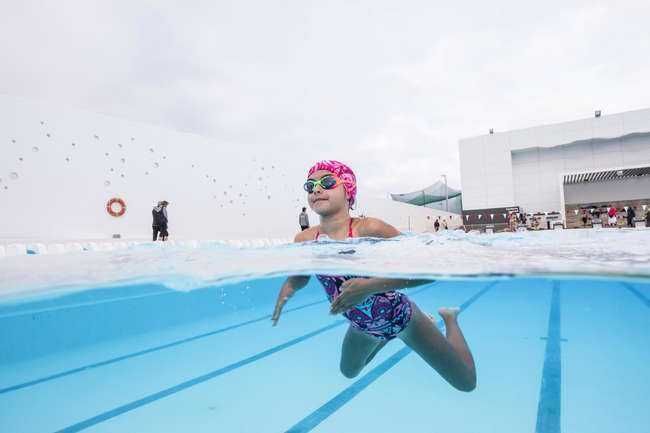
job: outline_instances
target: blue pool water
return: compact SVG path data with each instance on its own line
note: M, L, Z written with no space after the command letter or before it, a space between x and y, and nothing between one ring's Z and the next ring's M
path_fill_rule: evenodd
M356 379L347 379L338 372L341 343L347 325L340 317L329 315L325 295L315 279L290 300L277 327L271 327L270 316L282 278L255 278L228 284L212 284L183 291L169 289L169 284L126 282L107 287L89 286L72 291L10 298L0 302L0 431L5 432L330 432L367 432L452 431L457 433L496 432L608 432L644 433L650 431L650 281L646 279L600 278L574 275L570 278L539 277L442 279L406 292L424 311L435 312L440 306L461 305L460 323L477 362L478 386L471 394L456 391L398 339L389 343Z

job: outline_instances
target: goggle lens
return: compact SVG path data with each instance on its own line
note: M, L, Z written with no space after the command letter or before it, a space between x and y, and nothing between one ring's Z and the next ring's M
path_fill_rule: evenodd
M317 180L307 180L303 186L308 193L312 193L317 185L320 185L323 189L327 190L332 189L338 185L337 179L333 176L329 175Z

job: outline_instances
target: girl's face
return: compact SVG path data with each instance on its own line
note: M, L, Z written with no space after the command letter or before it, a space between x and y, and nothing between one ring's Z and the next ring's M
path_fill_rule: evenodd
M332 189L327 190L323 189L321 185L316 185L311 193L308 193L308 202L311 209L320 216L326 216L335 214L343 209L348 209L348 201L346 195L345 189L341 183ZM313 173L308 179L313 180L319 180L328 175L337 177L327 170L320 170Z

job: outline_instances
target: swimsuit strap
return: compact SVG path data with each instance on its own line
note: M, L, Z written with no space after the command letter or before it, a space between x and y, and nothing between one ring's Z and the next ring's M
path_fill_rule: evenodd
M349 225L348 234L348 238L352 238L353 237L352 226L353 218L350 218ZM320 233L320 231L318 230L315 237L315 240L318 240Z

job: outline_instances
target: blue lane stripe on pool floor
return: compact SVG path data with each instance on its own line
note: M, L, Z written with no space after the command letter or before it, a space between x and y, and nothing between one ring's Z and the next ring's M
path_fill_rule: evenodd
M129 359L180 345L235 329L271 318L270 314L253 319L205 333L170 342L165 344L146 349L78 367L43 377L0 389L0 395L60 378L84 371L108 365ZM285 314L327 302L327 300L322 300L309 303L296 307L287 309L282 313ZM409 295L415 295L437 283L433 282L424 286L411 291Z
M57 431L57 433L66 433L77 432L140 407L211 379L259 360L327 331L346 323L346 320L338 320L333 323L301 336L221 368L210 372L152 394L140 399L118 407Z
M148 404L184 390L259 360L304 341L343 324L347 323L347 320L338 320L328 325L311 332L236 362L229 365L173 386L126 404L102 413L57 431L54 433L68 433L77 432ZM408 293L412 296L420 293L437 283L435 281Z
M623 283L624 287L629 291L635 295L637 297L644 303L646 307L650 308L650 299L649 299L645 296L638 290L628 283Z
M105 360L71 369L47 376L0 389L0 394L3 394L56 379L74 374L80 372L104 366L147 354L187 343L235 329L265 320L270 319L271 314L228 326L204 333L167 343ZM327 300L313 302L286 310L284 314L327 302Z
M388 358L338 394L290 428L286 433L305 433L313 430L316 426L329 417L389 370L409 354L413 351L407 345ZM485 287L466 301L460 306L461 312L466 309L494 286L498 282L491 282ZM437 325L440 326L440 320Z
M535 433L560 433L561 429L560 423L561 417L561 321L560 317L561 297L559 282L554 281L551 298L551 306L549 316L548 331L546 339L546 345L541 384Z

